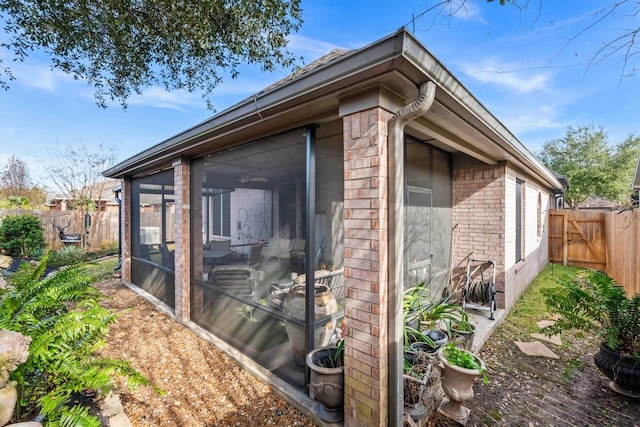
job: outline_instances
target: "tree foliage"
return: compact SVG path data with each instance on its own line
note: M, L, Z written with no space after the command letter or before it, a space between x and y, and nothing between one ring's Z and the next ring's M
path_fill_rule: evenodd
M7 195L19 197L26 195L31 186L31 181L28 166L24 161L14 155L9 160L5 168L0 175L0 184L2 189Z
M0 174L0 206L8 208L27 208L40 205L44 203L46 198L45 192L32 183L28 166L23 160L13 155L8 161L4 169Z
M640 153L640 137L629 136L622 142L613 147L609 144L607 135L602 128L595 128L591 126L581 126L577 128L569 127L564 138L556 139L546 142L538 156L547 167L555 172L565 176L569 181L571 186L564 196L573 210L588 197L595 196L624 203L630 202L632 176L634 172L636 159Z
M289 67L295 62L295 58L286 48L288 34L299 29L301 22L300 0L236 0L232 1L204 0L195 2L167 0L113 1L0 0L0 16L4 23L4 34L1 46L11 51L15 60L24 60L34 49L43 49L52 59L52 66L78 79L86 80L94 89L98 105L105 106L107 99L116 100L126 109L126 99L134 93L140 93L145 86L158 85L168 90L183 89L190 92L201 90L209 106L212 90L221 82L223 71L236 77L240 63L256 63L269 72L280 66ZM7 82L0 70L0 85L7 87ZM4 74L12 79L11 71L5 67Z

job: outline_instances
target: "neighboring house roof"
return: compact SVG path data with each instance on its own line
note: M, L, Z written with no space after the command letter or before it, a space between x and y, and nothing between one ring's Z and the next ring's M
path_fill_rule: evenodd
M632 189L640 191L640 155L639 155L634 176L634 178L632 184Z
M424 115L407 124L405 129L452 153L461 152L489 164L508 162L537 177L553 191L561 192L565 189L558 179L494 116L411 34L403 28L395 33L360 49L348 51L336 50L207 120L136 155L105 171L104 176L115 178L134 175L145 170L169 167L172 159L178 156L194 157L270 134L345 114L341 100L347 97L355 97L373 87L384 87L386 106L393 111L417 98L419 85L430 80L437 86L434 104Z
M114 196L113 189L119 185L119 181L111 179L94 184L95 189L88 189L90 188L83 189L82 194L90 194L94 196L93 199L99 201L104 201L108 204L117 204ZM74 198L64 194L49 192L46 196L45 206L54 206L59 201L70 201Z
M577 208L580 209L606 210L610 211L617 210L622 206L619 202L609 200L599 197L589 197L581 203L578 204Z

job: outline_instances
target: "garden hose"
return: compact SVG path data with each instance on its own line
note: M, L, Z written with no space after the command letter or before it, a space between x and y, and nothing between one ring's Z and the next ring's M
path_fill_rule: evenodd
M479 303L483 305L491 302L496 292L494 284L491 280L485 282L481 280L475 280L470 283L468 288L467 299L474 303Z

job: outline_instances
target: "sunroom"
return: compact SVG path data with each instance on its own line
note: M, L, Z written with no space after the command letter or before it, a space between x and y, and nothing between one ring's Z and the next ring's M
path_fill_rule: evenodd
M206 331L229 346L231 354L239 354L255 363L253 368L275 385L285 384L298 392L295 403L305 407L308 376L303 360L307 351L345 336L345 424L395 425L401 417L401 293L410 285L429 280L434 298L450 291L452 273L470 257L495 259L497 267L496 286L502 291L497 305L508 309L546 262L546 220L543 215L562 188L557 179L410 34L403 30L355 51L336 51L206 121L123 162L103 174L122 181L122 277L186 325Z

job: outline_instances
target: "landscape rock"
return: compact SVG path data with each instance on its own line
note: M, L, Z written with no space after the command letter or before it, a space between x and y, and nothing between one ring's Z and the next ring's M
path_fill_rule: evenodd
M18 366L26 361L28 356L29 346L32 339L17 332L2 330L0 332L0 388L4 387L8 382L10 372L14 371Z
M6 269L10 267L13 261L13 258L9 256L4 255L0 255L0 269Z

